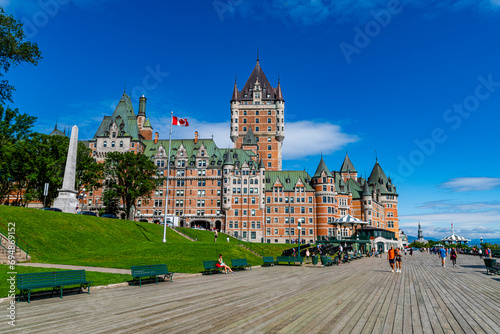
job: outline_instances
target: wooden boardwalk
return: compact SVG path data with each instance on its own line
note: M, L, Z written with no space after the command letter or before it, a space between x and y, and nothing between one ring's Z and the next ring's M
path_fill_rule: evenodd
M16 328L9 327L3 315L0 332L47 333L406 333L500 333L500 276L487 276L481 259L470 256L459 256L460 268L442 267L437 255L416 253L404 257L402 273L391 273L386 258L364 258L339 267L281 266L248 270L232 275L199 276L155 284L146 284L141 287L130 286L90 291L91 295L66 293L64 298L35 297L30 304L22 302L16 304ZM5 312L5 301L0 307Z

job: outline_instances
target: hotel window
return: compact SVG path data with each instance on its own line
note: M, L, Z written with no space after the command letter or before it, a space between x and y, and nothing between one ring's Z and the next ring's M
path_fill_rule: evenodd
M269 154L267 156L268 159L272 158L272 156L273 155Z
M271 110L268 110L268 115L271 115Z
M123 147L123 141L120 141L120 145L119 143L120 147Z
M245 117L243 120L244 125L245 124L247 123L247 119Z
M261 122L260 121L258 117L255 121L257 123Z
M256 130L257 133L260 129L257 125ZM257 137L257 139L258 139L258 138Z
M271 137L268 137L267 141L270 142L271 142Z
M104 141L103 143L103 147L107 147L107 141Z
M132 142L131 145L132 149L133 148L135 147L135 143Z
M270 126L268 126L268 130L266 131L272 131Z
M112 141L111 146L111 147L115 147L115 141Z

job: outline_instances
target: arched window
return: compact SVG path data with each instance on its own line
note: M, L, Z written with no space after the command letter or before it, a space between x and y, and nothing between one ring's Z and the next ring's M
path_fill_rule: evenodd
M104 141L103 143L103 147L107 147L107 141Z
M123 141L120 141L120 147L123 147Z

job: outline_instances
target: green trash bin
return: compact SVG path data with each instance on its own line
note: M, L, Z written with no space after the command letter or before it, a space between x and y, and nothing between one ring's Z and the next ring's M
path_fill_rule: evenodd
M313 255L312 258L312 263L314 266L318 264L318 257L317 255Z
M496 259L490 258L485 258L484 260L486 268L487 267L494 267L496 263Z

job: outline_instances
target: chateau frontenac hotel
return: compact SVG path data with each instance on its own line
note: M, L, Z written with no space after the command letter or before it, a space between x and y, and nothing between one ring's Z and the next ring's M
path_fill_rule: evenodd
M166 195L166 182L148 198L136 200L134 218L139 221L160 222L167 208L167 214L178 216L181 226L197 226L219 230L248 241L272 243L287 243L297 239L299 231L302 240L312 243L319 239L350 237L354 228L334 224L334 220L349 214L369 223L365 228L391 233L399 239L398 195L395 187L376 161L368 180L361 178L347 154L339 170L330 169L322 157L313 176L298 170L282 170L282 147L285 136L285 102L279 80L276 87L272 87L261 68L258 58L257 63L245 85L240 91L235 81L230 104L230 136L234 148L219 148L212 139L198 138L197 132L189 139L172 139L168 197ZM150 157L158 169L158 175L167 175L169 139L159 139L159 134L154 132L146 113L146 97L140 97L138 112L136 116L129 96L124 93L111 116L105 116L92 140L86 142L97 162L103 162L109 152L117 151L124 152L128 151L141 152ZM83 205L88 210L96 210L102 207L100 190L86 195Z

